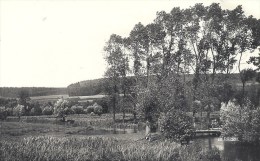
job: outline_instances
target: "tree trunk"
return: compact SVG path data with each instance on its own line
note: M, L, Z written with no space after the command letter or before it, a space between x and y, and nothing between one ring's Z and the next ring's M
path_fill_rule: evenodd
M203 111L201 106L201 118L200 122L201 128L202 130L202 121Z
M123 108L123 123L125 123L125 110Z
M114 93L113 100L113 106L112 110L113 114L113 120L115 123L115 116L116 102L116 98L114 97L116 97Z
M207 125L209 129L210 126L210 105L208 105L207 116Z
M245 87L245 82L242 82L242 86L243 84L242 89L242 99L244 99Z
M65 116L62 116L62 122L65 122Z
M123 111L123 123L125 123L125 104L124 106L126 99L126 94L125 81L124 82L123 89L124 89L123 93L124 91L124 97L123 95L124 99L124 104L122 105L123 109L122 113ZM125 78L124 77L124 79L125 79Z
M134 119L134 123L137 123L137 120L135 108L133 113Z

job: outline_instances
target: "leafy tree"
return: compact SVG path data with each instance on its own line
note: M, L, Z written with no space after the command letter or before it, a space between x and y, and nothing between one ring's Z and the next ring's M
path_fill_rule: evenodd
M41 115L42 113L42 109L39 107L33 107L32 109L31 107L30 114L30 115L35 116Z
M166 114L162 120L162 132L165 137L168 138L178 141L185 140L189 141L191 139L193 132L192 122L192 118L186 115L186 113L180 110L172 110L166 113Z
M259 71L260 69L260 54L259 52L259 56L251 57L250 58L248 62L248 63L252 63L255 67L256 65L256 67L255 71ZM259 50L260 52L260 49Z
M94 109L95 110L93 110L95 114L101 115L103 112L103 110L102 106L96 103L93 105Z
M206 7L201 4L197 4L187 9L173 8L168 14L164 11L157 12L154 22L145 26L141 23L136 24L130 33L129 37L124 39L117 35L111 35L110 39L106 45L105 50L107 54L105 57L108 63L108 68L106 75L110 82L108 86L114 110L118 104L120 89L119 85L125 85L125 79L119 78L126 78L125 57L129 53L131 57L127 57L129 62L133 62L132 71L133 69L134 80L131 88L134 111L139 110L149 124L153 124L160 114L165 113L172 109L185 111L191 107L194 109L200 108L201 114L206 110L209 123L211 112L219 108L221 101L228 102L233 96L235 90L227 80L236 62L244 84L252 78L253 73L249 70L241 70L241 60L243 55L249 51L253 51L260 45L259 40L259 27L259 21L251 16L246 17L242 9L241 5L232 10L223 10L218 2ZM258 66L257 58L253 57L250 61ZM200 101L200 105L196 108L196 100ZM126 86L121 87L124 92ZM187 75L191 72L195 73L192 75ZM225 72L225 76L219 74Z
M67 106L68 108L69 101L62 98L61 98L59 99L58 99L56 103L54 105L54 114L58 116L57 117L63 118L62 119L63 123L64 122L66 121L65 116L66 118L65 110Z
M7 111L5 107L4 106L0 106L0 118L1 120L5 120L7 117Z
M251 122L252 128L252 134L254 137L254 139L259 141L260 135L260 108L258 107L257 109L252 111L252 118Z
M26 106L27 106L27 102L28 102L30 98L29 95L29 91L27 90L21 90L19 93L19 104Z
M155 131L153 130L157 128L156 123L159 117L160 113L160 108L158 97L156 97L157 94L156 89L155 89L150 86L152 88L145 88L139 89L140 91L138 92L137 99L137 111L141 114L147 123L146 128L150 130L147 131ZM155 87L154 85L153 87Z
M195 114L202 108L202 104L201 101L197 100L193 101L192 107L193 117L195 117Z
M250 69L243 69L240 73L240 77L242 84L242 97L244 97L245 90L245 86L246 82L251 80L255 77L256 73L253 69L249 68Z
M65 116L66 115L74 114L75 113L74 110L71 109L73 108L67 107L64 109Z
M85 111L84 109L85 112L89 114L93 112L94 112L94 106L90 105L92 106L88 106L86 109Z
M259 130L259 126L258 121L259 123L259 116L258 118L259 113L259 109L255 110L252 110L252 106L251 102L247 99L244 103L244 104L245 105L241 106L239 104L234 101L230 101L226 104L222 103L221 108L221 120L223 123L223 135L225 136L229 136L234 137L232 136L238 137L239 140L245 142L250 142L259 141L259 133L257 133Z
M126 79L127 73L129 69L128 64L128 58L126 55L124 47L124 39L117 35L113 34L112 33L109 40L104 48L105 53L106 52L105 58L106 62L107 60L108 68L105 74L105 75L108 79L108 93L111 97L111 99L113 106L113 118L115 122L115 114L118 103L118 98L120 90L120 78L122 78L122 82L121 83L123 88L124 96L126 95ZM123 118L124 120L124 115Z
M83 106L77 106L75 105L71 107L71 110L76 114L83 114L84 111Z
M45 106L44 108L43 106L42 113L44 115L52 115L53 113L53 108L50 106Z
M13 113L16 117L17 115L20 121L20 117L25 114L25 109L24 105L22 105L18 104L17 106L13 108Z

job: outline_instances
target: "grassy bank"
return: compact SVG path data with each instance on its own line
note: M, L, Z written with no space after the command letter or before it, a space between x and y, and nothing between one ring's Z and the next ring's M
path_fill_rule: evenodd
M167 141L163 142L147 142L143 140L139 141L121 140L112 138L96 137L73 137L75 136L65 137L41 136L39 137L27 137L19 141L9 142L11 141L0 141L0 156L1 160L10 161L22 160L26 161L35 160L39 160L43 161L48 160L54 160L58 161L65 160L79 160L77 161L85 160L102 161L100 160L108 161L112 160L131 161L144 160L151 161L149 160L157 161L168 160L179 161L216 160L220 160L220 154L218 150L214 149L211 151L204 151L199 147L195 145L187 146L180 146L176 143Z

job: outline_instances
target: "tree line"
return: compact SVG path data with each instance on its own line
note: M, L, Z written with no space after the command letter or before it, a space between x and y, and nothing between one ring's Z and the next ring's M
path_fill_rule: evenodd
M56 88L38 87L20 87L22 88L16 87L0 87L0 96L2 97L15 98L19 98L19 93L23 91L28 91L29 96L39 96L54 95L58 95L67 94L67 88Z
M134 26L127 38L116 34L111 35L104 48L105 53L104 57L107 63L107 69L104 76L108 79L107 91L113 103L113 111L118 108L124 108L117 103L130 95L133 103L133 111L142 113L145 119L152 124L157 122L161 116L173 111L192 111L193 115L199 111L207 112L208 119L211 112L220 108L221 102L227 102L234 98L241 100L240 105L243 106L243 100L252 92L246 92L246 83L250 80L254 82L251 86L256 89L254 99L258 99L254 104L258 107L260 94L259 89L259 56L251 56L248 62L254 65L256 69L241 69L241 62L245 54L250 54L258 48L260 43L260 20L253 17L245 15L241 5L232 10L226 9L222 9L218 3L213 3L207 7L200 3L186 9L182 9L175 7L168 13L164 11L157 12L155 19L151 24L144 25L140 22ZM242 88L233 87L229 78L237 65ZM129 87L127 76L134 76L134 83ZM189 74L192 74L192 79L186 79ZM120 92L124 94L123 98L118 97Z

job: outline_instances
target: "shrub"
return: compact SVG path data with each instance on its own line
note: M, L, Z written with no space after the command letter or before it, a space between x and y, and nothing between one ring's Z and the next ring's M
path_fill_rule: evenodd
M77 106L75 105L70 108L74 111L75 114L83 114L84 113L83 106Z
M62 118L62 121L65 122L65 118L66 116L65 111L64 111L67 106L68 108L69 101L66 100L62 98L58 99L54 104L54 112L52 112L56 115L58 116L56 117Z
M97 104L100 104L98 105L102 106L102 107L103 111L102 109L103 113L108 113L109 111L109 102L107 97L103 97L105 98L101 98L96 100Z
M248 99L244 102L246 103L241 106L235 101L230 101L226 104L222 103L220 114L221 116L221 120L223 123L223 135L226 136L233 136L238 137L239 140L243 142L250 142L259 141L259 137L260 127L259 125L260 121L259 115L260 117L260 109L254 110L250 110L252 109L252 105Z
M67 107L64 109L64 113L67 115L74 114L74 112L71 108Z
M30 111L30 115L35 116L41 115L42 113L42 109L39 107L33 107Z
M252 113L253 116L251 122L252 127L253 131L253 134L256 140L258 139L256 138L260 139L260 107L258 107L258 109L253 111L253 115ZM258 141L260 141L259 139Z
M94 112L94 106L89 106L83 111L86 111L87 115L88 114L92 112Z
M204 151L200 154L202 154L201 158L203 159L201 160L210 161L221 161L221 159L220 150L215 147L211 148L213 149L206 151Z
M176 141L187 140L191 138L193 133L192 120L192 118L187 115L186 114L185 112L178 110L170 110L161 120L161 127L163 135L167 138L172 139Z
M1 108L0 106L0 119L5 120L7 116L7 112L6 108L2 106Z
M94 109L94 113L100 115L103 113L103 110L101 106L95 106Z
M96 103L92 106L94 106L94 113L100 115L103 113L103 109L102 106L101 106Z
M21 116L25 114L25 107L22 105L18 104L17 106L13 108L13 113L14 115L19 117L20 119L20 115Z
M9 107L6 108L7 116L12 116L13 114L13 108Z
M47 106L43 108L42 113L44 115L52 115L53 113L53 108L51 106Z

